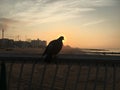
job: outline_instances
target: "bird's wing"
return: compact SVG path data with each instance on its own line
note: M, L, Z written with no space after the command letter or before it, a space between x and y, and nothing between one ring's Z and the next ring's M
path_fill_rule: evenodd
M50 53L53 55L55 55L59 53L62 47L62 42L58 40L53 40L55 41L51 42L50 46L51 44L50 48L51 46L50 50Z
M43 55L47 54L51 54L54 49L55 44L56 40L54 40L50 42L46 48L45 53L44 51Z
M61 41L57 41L54 49L54 54L58 54L62 48L62 44L63 45Z

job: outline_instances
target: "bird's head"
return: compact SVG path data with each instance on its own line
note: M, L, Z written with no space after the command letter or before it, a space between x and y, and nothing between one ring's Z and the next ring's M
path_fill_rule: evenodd
M62 36L61 35L58 39L62 41L63 39L64 41L64 37Z

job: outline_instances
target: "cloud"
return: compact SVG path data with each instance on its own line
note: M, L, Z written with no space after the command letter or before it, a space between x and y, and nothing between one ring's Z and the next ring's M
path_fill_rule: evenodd
M93 21L83 24L83 26L88 26L97 24L102 23L106 20L101 19L103 20L99 20Z
M3 28L6 30L11 24L14 24L19 22L19 21L7 18L0 18L0 29Z
M14 23L19 21L7 18L0 18L0 22L3 23L1 22L6 23Z
M77 1L71 0L65 0L67 1L61 0L46 0L46 2L44 2L40 1L39 3L35 2L34 1L34 6L31 5L33 3L29 2L30 3L31 7L29 7L29 9L25 9L25 12L23 9L23 12L19 12L13 15L12 14L12 18L18 19L22 21L32 21L33 23L39 20L39 22L43 23L46 22L52 22L60 20L67 20L65 19L76 17L81 16L82 11L83 12L88 12L96 10L94 9L96 8L88 7L80 7L80 1L78 0ZM26 3L25 1L23 5L21 3L21 6L23 6L22 8L23 8L25 3ZM25 6L25 7L27 8L27 6ZM35 4L36 3L38 4Z
M3 16L13 19L14 19L25 22L29 22L33 23L36 22L43 23L48 22L52 22L56 21L69 19L77 17L81 17L83 14L84 16L84 12L91 12L96 11L96 7L101 7L105 6L112 5L114 1L112 0L19 0L13 1L15 0L8 1L10 0L6 0L4 1L0 1L0 14L1 18Z

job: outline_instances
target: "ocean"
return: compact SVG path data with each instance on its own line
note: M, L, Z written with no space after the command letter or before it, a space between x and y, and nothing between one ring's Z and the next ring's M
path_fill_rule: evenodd
M107 48L103 49L80 49L83 51L87 53L88 54L94 54L107 55L115 55L120 56L120 48Z

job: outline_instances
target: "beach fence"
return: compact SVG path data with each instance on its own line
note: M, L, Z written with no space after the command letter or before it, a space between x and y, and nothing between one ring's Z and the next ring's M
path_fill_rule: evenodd
M61 55L57 58L56 58L50 63L45 63L43 59L39 56L34 56L30 55L30 56L23 55L23 56L16 55L10 56L0 56L0 64L1 62L0 69L0 90L120 90L120 56L112 56L92 55Z

